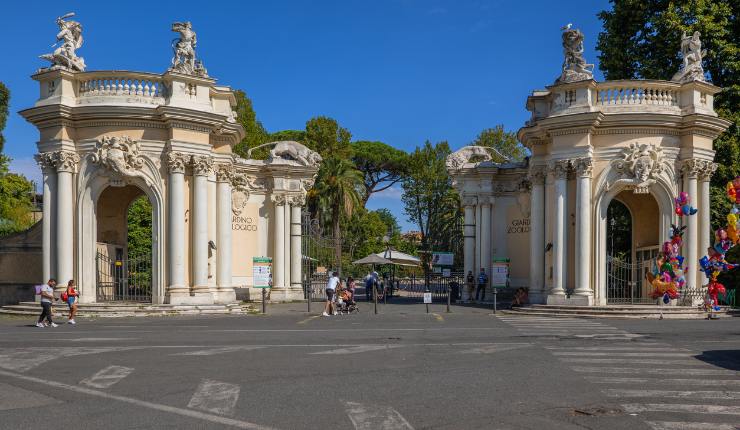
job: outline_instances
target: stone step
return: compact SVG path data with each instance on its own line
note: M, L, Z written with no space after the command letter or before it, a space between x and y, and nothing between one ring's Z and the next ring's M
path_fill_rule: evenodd
M702 319L707 318L707 313L699 308L692 308L686 307L677 312L665 312L666 307L662 308L664 312L660 312L661 308L656 306L645 309L617 310L612 310L605 307L580 307L577 309L562 309L557 306L539 305L510 309L501 312L510 315L535 316L562 317L565 318L580 317L587 318L614 318L637 319L658 319L662 316L665 319ZM719 318L737 315L737 313L723 308L721 311L713 312Z
M597 306L556 305L549 305L533 304L529 307L540 309L551 309L574 310L584 310L582 309L605 311L639 311L643 310L648 311L656 311L663 310L663 312L675 312L694 311L700 308L697 306L670 306L648 305L619 305Z

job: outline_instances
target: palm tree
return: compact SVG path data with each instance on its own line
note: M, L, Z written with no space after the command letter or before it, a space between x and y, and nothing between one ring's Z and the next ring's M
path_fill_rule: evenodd
M340 225L341 217L350 217L357 207L361 205L361 197L358 191L363 185L363 175L349 160L333 157L329 157L324 160L319 171L312 195L315 200L314 207L318 213L320 222L324 225L331 224L335 246L335 254L336 264L341 264L342 248Z

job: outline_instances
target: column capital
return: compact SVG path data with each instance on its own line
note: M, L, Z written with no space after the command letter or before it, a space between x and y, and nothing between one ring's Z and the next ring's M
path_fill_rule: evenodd
M184 154L177 152L171 152L173 151L167 153L167 165L170 173L185 173L186 161Z
M553 177L555 179L567 179L568 174L570 166L570 160L566 159L560 160L553 160L549 162L548 167L549 172Z
M287 197L287 202L294 207L301 207L305 205L306 203L306 195L304 194L295 194Z
M547 167L542 165L536 165L530 167L528 174L528 179L532 185L544 185L546 177L547 171Z
M709 181L714 173L718 169L718 164L707 160L705 160L700 170L699 175L700 180L705 181Z
M55 171L55 166L53 157L53 153L49 152L45 152L43 153L39 153L34 155L35 160L45 174L51 173Z
M706 160L703 160L695 158L691 158L687 159L681 160L681 167L680 165L681 172L685 174L688 178L693 179L697 179L701 171L705 167Z
M39 154L44 161L49 163L48 166L49 169L56 169L57 172L63 172L76 173L80 160L79 156L75 151L61 150L57 151Z
M572 160L572 165L576 172L579 177L591 177L593 169L593 162L592 158L588 157L582 157L584 158L579 158Z
M478 197L476 196L467 195L462 197L462 205L465 207L474 207L478 202Z
M214 168L215 169L216 177L217 182L232 182L234 175L234 170L232 165L228 164L216 164Z
M271 200L275 206L281 206L287 203L287 196L284 194L272 194L271 196Z
M482 196L478 196L478 204L482 206L487 206L494 205L495 203L496 198L493 196L486 195Z
M210 176L213 172L213 158L210 156L203 156L193 155L191 158L191 163L193 170L193 176Z

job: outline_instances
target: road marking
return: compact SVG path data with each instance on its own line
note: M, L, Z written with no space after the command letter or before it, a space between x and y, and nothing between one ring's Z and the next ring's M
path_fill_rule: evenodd
M578 366L573 366L572 370L583 373L604 373L627 374L649 374L664 375L667 370L660 368L632 368L610 367L600 367ZM690 375L694 376L699 375L737 375L737 372L731 370L721 369L670 369L682 375Z
M13 410L19 409L36 408L61 403L61 401L37 392L32 391L0 382L0 411Z
M305 324L310 321L320 317L322 315L315 315L310 317L309 317L303 320L298 322L299 325Z
M681 391L659 390L642 390L614 389L607 389L603 392L610 397L629 397L634 398L651 397L674 398L707 399L735 400L740 398L740 392L720 391Z
M689 351L685 349L658 347L638 347L632 346L616 347L612 346L594 347L561 347L545 346L546 349L554 351L564 350L571 351L639 351L656 352Z
M240 391L240 386L229 383L211 380L202 380L188 404L188 408L197 409L222 415L232 416L235 411L235 407L239 397Z
M121 338L109 337L105 338L103 337L97 338L91 337L89 338L73 338L65 339L66 341L75 342L98 342L119 341L123 341L138 340L138 338Z
M651 426L653 430L737 430L738 427L728 424L704 423L680 422L649 421L648 421L647 424Z
M170 355L185 356L209 356L233 352L242 351L247 351L261 349L265 348L265 346L259 346L248 345L244 346L236 346L216 347L212 348L186 352L176 353Z
M622 406L627 413L656 412L694 413L703 414L740 415L740 406L712 405L690 404L675 404L656 403L652 404L623 404Z
M605 377L586 377L587 380L594 383L608 384L616 384L627 383L642 384L649 383L652 385L664 385L668 384L681 385L714 386L725 386L729 385L734 386L740 386L740 380L712 379L700 378L702 379L661 379L639 378Z
M345 406L346 412L356 430L413 430L413 428L407 420L397 411L391 407L375 406L367 406L359 403L351 402L345 402Z
M496 344L474 348L460 351L460 353L467 354L489 354L497 352L512 350L528 347L533 345L528 343L522 343L518 344Z
M0 370L0 375L36 383L45 387L53 387L67 390L89 395L123 402L138 406L160 411L203 420L206 421L230 426L238 428L256 430L272 430L272 428L248 422L207 413L160 404L112 394L102 391L58 382Z
M112 365L101 370L90 377L82 380L80 384L86 385L94 388L105 389L115 384L130 374L135 369L127 367Z
M395 344L393 345L362 345L353 347L336 349L327 351L323 351L310 353L312 355L327 355L331 354L333 355L352 354L373 351L383 350L387 350L404 346Z
M632 364L651 365L655 364L666 365L697 366L709 366L707 362L698 361L694 359L674 360L652 359L640 359L618 358L614 359L602 358L572 358L568 357L567 359L562 359L567 363L576 363L599 364Z
M47 362L58 358L101 353L121 351L136 349L135 347L45 347L35 348L23 348L0 351L0 368L20 372L24 372Z
M441 314L436 313L432 313L432 314L435 318L437 321L442 322L444 321L444 319Z
M689 352L660 353L642 352L630 353L608 352L587 352L553 352L553 355L560 356L607 356L630 357L694 357L696 354Z

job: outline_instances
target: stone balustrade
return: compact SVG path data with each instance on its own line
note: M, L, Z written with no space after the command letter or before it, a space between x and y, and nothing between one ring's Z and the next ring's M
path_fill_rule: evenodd
M601 83L597 83L595 90L596 96L595 102L597 106L649 105L666 106L679 106L680 88L680 84L669 82L641 81L608 81Z
M160 75L149 73L118 71L100 71L96 72L77 73L75 77L78 83L78 95L80 103L85 103L88 99L95 98L100 99L110 97L124 97L129 99L134 98L136 102L146 102L154 104L164 104L165 90L164 81Z

